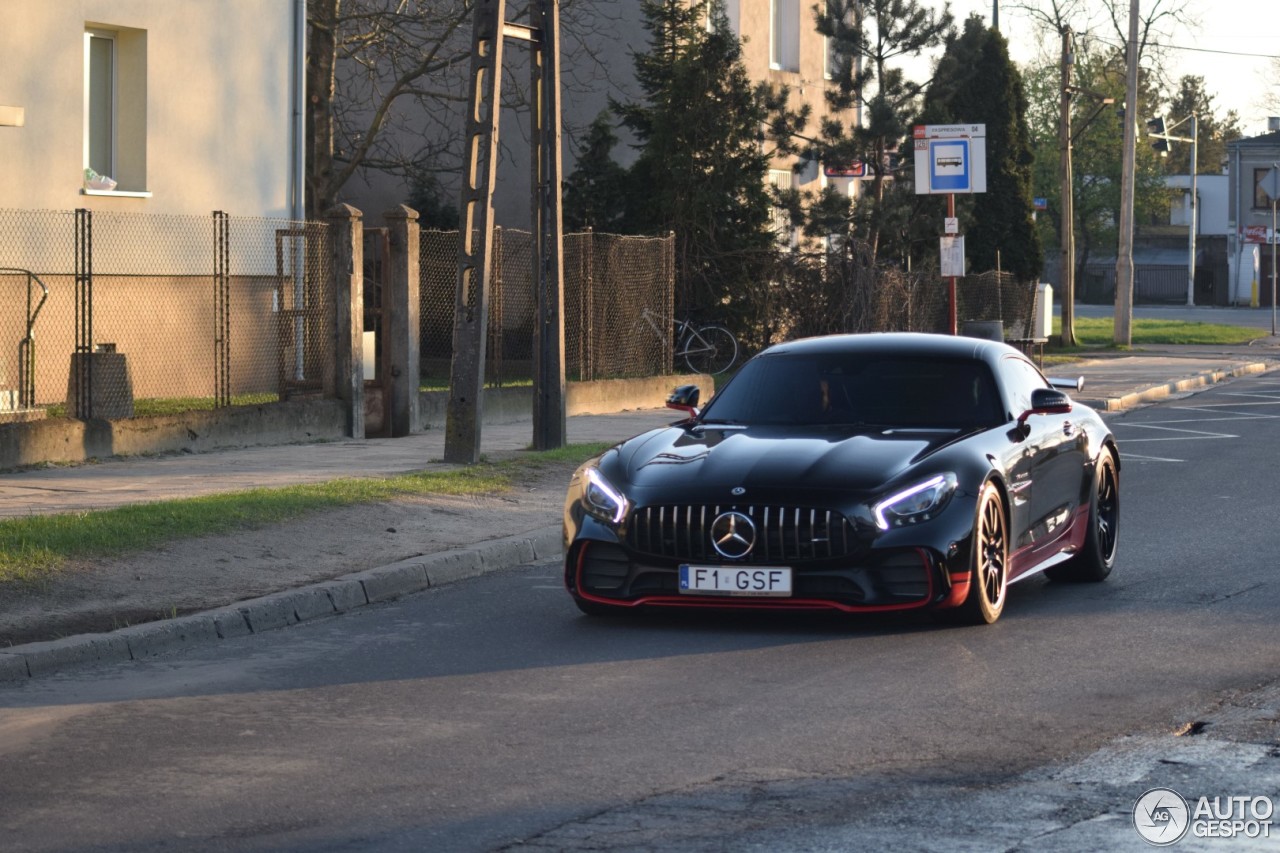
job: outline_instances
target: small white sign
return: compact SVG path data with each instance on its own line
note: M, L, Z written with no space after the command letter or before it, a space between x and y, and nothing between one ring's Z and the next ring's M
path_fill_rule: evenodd
M940 264L941 276L945 278L954 277L963 277L965 273L964 236L945 236L940 238L940 254L941 260Z
M958 234L958 217L944 217L944 233L948 235L954 235Z

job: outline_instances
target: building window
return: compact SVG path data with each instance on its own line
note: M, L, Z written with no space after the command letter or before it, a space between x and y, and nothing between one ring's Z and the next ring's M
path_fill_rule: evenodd
M117 172L115 164L116 114L116 44L114 34L98 31L85 32L85 45L84 166L104 176L114 176Z
M1253 171L1253 209L1259 209L1270 210L1272 205L1271 199L1263 188L1262 183L1271 170L1269 166L1268 168L1255 168Z
M772 69L795 71L799 71L799 53L800 15L799 0L771 0L770 33L770 65Z
M146 31L126 28L110 28L86 27L84 34L84 114L83 167L115 180L117 192L140 192L146 190L146 130L147 108L146 57Z
M736 36L741 37L740 20L740 0L725 0L723 5L730 31Z
M790 216L784 208L774 205L771 209L771 225L779 245L786 247L794 247L796 243L796 231L792 224ZM768 185L774 190L782 191L791 190L794 186L794 173L788 169L769 169L767 177Z

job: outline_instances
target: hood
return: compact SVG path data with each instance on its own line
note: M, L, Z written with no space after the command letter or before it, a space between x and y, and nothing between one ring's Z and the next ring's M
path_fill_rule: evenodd
M855 431L849 428L807 429L768 427L692 430L674 427L641 435L618 448L622 485L654 499L668 491L679 493L682 499L692 499L695 492L740 487L755 491L781 489L836 489L847 491L875 490L956 437L950 433L894 433Z

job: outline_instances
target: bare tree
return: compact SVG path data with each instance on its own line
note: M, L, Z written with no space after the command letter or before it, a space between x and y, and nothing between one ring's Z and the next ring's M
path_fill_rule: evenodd
M306 191L308 216L317 216L338 201L345 186L364 169L403 178L408 184L420 186L460 172L462 123L467 97L474 0L308 0L307 115L308 158ZM564 0L561 7L563 53L574 61L564 63L564 85L569 90L595 85L609 74L599 52L612 43L605 35L614 17L608 9L584 0ZM528 79L515 79L504 88L504 107L523 104ZM527 18L527 3L511 2L507 19L515 21Z
M1273 57L1270 61L1269 69L1267 73L1259 75L1259 79L1261 95L1257 104L1269 115L1273 116L1280 115L1280 57Z

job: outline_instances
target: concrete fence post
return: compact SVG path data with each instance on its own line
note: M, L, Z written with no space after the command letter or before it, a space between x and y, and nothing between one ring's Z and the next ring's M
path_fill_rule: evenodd
M336 394L346 410L347 436L363 440L365 436L363 367L362 363L364 311L363 280L363 228L361 211L347 204L338 204L327 213L332 240L335 311L335 348Z
M421 429L419 398L420 372L420 243L419 214L407 206L401 205L383 215L389 231L390 257L389 292L383 294L383 332L387 337L384 350L391 402L387 434L393 437L406 436Z

